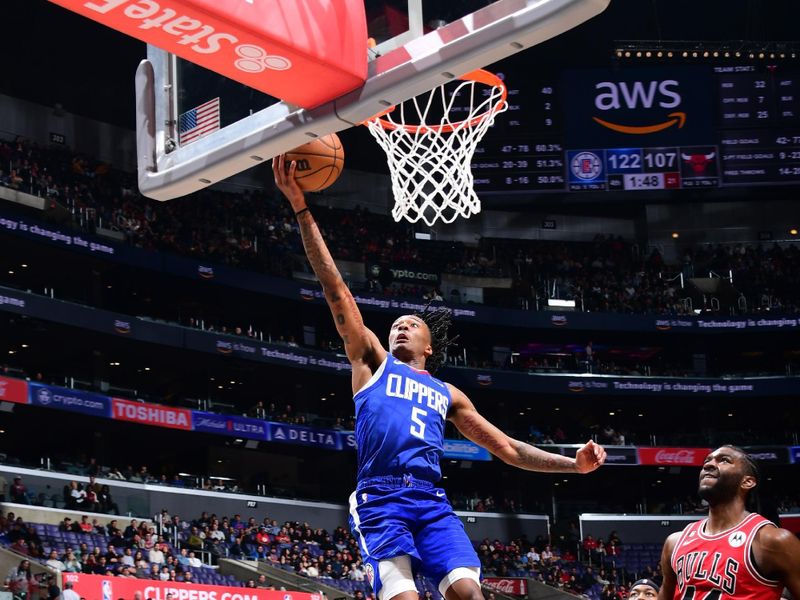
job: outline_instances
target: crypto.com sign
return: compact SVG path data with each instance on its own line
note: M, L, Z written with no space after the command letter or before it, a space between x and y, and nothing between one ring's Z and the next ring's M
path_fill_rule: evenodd
M305 108L312 108L355 89L365 82L367 68L367 34L363 0L307 0L300 11L295 0L50 0L58 5L265 93Z

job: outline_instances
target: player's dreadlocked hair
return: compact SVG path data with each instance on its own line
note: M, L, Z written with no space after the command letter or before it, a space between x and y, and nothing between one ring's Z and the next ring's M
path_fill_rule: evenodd
M424 321L429 328L431 337L432 354L426 359L425 366L426 370L433 374L443 365L446 359L448 349L458 337L448 338L448 330L452 322L451 311L444 307L432 308L429 302L420 312L415 312L414 315Z

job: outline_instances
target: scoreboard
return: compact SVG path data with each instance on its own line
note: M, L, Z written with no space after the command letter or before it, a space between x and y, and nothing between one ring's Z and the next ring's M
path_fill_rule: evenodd
M571 150L567 152L569 191L596 190L607 190L614 191L679 189L683 187L714 187L719 183L716 167L717 150L715 146L700 147L670 147L591 150Z
M652 66L644 69L631 69L632 74L588 71L551 81L527 81L526 73L511 69L501 75L509 84L509 111L500 115L476 150L472 166L477 193L496 193L668 190L800 183L800 71L767 64L760 65ZM576 91L575 80L584 86Z
M528 190L545 191L563 191L565 187L565 159L561 128L562 113L559 105L555 82L543 81L527 82L522 78L522 85L508 90L508 111L499 117L476 150L472 166L476 191L524 191ZM502 72L500 78L506 78Z

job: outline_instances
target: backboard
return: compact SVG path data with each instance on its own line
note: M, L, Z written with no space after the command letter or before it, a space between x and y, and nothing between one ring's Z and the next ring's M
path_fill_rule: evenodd
M364 0L367 36L371 39L364 59L367 63L366 81L355 90L328 98L309 110L269 96L149 45L147 59L142 61L136 73L137 138L139 165L139 188L144 195L161 201L179 197L220 181L317 137L358 125L374 115L455 78L561 34L602 12L611 0L388 0ZM302 84L315 87L313 76ZM249 3L262 0L242 0Z

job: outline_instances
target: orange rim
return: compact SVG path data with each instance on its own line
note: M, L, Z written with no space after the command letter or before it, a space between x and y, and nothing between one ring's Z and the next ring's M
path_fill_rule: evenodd
M392 106L372 117L369 121L376 120L383 129L390 130L403 129L409 133L413 134L430 132L439 133L449 133L459 128L466 127L472 127L501 110L507 101L507 89L504 83L497 75L482 69L478 69L457 78L464 81L475 81L491 87L501 88L501 99L489 110L468 120L461 121L451 124L430 126L426 125L410 125L394 123L383 117L395 110L396 106Z

